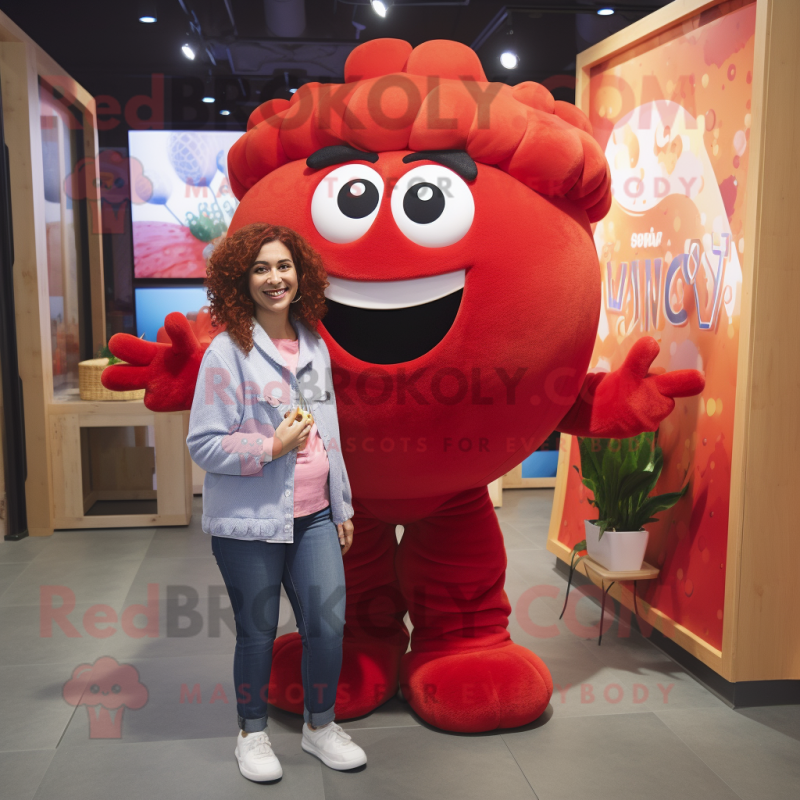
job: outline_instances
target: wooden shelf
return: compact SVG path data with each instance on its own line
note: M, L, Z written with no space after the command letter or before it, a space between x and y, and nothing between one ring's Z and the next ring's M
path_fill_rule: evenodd
M189 412L156 413L147 409L142 400L124 401L70 401L49 404L49 421L52 446L53 528L106 528L185 525L191 520L192 466L186 443L188 431ZM89 513L95 502L149 500L155 499L156 513L138 513L93 515ZM153 474L158 488L153 489Z
M660 572L660 569L644 562L641 570L629 571L612 571L601 565L590 556L586 556L583 560L582 563L604 581L626 581L649 580L656 578Z

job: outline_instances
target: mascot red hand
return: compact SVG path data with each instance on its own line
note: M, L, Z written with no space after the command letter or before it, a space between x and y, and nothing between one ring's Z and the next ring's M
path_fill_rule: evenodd
M519 464L555 430L621 437L656 428L679 396L701 391L702 377L693 371L667 375L647 372L658 350L652 339L636 345L616 373L587 376L599 322L601 280L591 227L611 207L610 172L585 115L536 83L489 84L474 51L456 42L430 41L415 48L397 39L362 43L347 58L343 85L305 84L288 100L271 100L255 110L228 158L230 184L240 202L230 230L263 220L296 230L322 255L328 275L327 312L319 328L331 355L342 441L329 443L343 452L353 493L355 537L345 562L347 595L344 654L336 706L338 720L364 715L401 691L414 710L430 724L452 731L484 731L530 724L546 709L554 687L547 667L532 651L511 641L507 628L510 604L503 588L507 554L486 485ZM172 358L151 344L141 353L118 349L141 365L119 373L148 388L152 408L189 408L200 352L176 337ZM291 633L274 644L270 701L282 708L301 713L301 641ZM410 652L404 618L407 611L413 624ZM405 526L399 546L394 529Z
M578 400L558 426L559 431L576 435L603 438L628 438L645 431L655 431L660 423L674 408L674 397L689 397L701 393L705 384L702 374L695 370L679 370L664 374L650 374L648 369L659 352L659 344L651 337L644 337L636 341L619 369L611 373L588 374Z
M191 408L200 363L207 344L203 346L199 343L191 325L183 314L174 311L165 318L165 328L172 344L149 342L127 334L115 334L109 342L109 348L114 355L128 364L108 366L102 373L102 383L108 389L114 391L128 391L136 389L145 389L144 406L153 411L171 411Z

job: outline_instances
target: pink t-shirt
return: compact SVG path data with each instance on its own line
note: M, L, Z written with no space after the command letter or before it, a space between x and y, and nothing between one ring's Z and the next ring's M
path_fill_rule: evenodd
M330 506L330 498L328 482L329 466L328 457L315 422L311 428L305 447L297 452L294 482L294 517L307 516ZM283 339L271 339L294 375L296 370L299 353L299 340Z

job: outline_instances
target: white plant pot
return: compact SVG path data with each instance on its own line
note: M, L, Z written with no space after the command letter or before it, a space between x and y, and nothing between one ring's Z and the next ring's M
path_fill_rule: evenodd
M588 554L597 562L608 569L614 571L635 571L641 569L643 563L649 536L649 532L645 530L635 531L606 531L600 539L600 528L587 519L585 525L586 542Z

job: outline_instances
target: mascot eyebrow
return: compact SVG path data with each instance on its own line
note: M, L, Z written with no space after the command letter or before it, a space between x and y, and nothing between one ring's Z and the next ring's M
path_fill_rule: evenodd
M477 177L477 166L472 158L464 150L434 150L412 153L402 157L403 164L421 160L430 160L441 164L451 169L465 180L471 181ZM317 170L322 168L356 160L362 160L374 163L378 161L379 154L362 151L347 145L331 145L318 150L306 159L306 164L309 168Z

